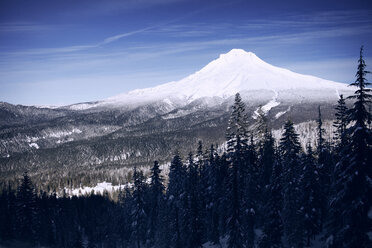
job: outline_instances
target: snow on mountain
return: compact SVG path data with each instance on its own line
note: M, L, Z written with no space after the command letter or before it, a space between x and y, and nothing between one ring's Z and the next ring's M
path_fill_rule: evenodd
M318 78L313 76L303 75L281 68L271 65L258 58L254 53L245 51L241 49L232 49L230 52L220 55L219 58L211 62L199 71L179 81L174 81L151 88L139 89L135 90L109 98L100 103L105 104L135 104L154 101L162 99L181 100L187 103L200 98L207 97L216 97L227 98L239 92L261 90L268 90L273 91L276 99L278 91L289 90L314 90L318 91L324 89L333 90L335 97L339 91L349 90L345 84L335 82Z
M278 92L276 91L274 91L274 95L272 99L267 103L265 105L261 106L261 110L262 110L264 114L266 114L273 108L279 105L281 103L277 101L278 96ZM252 116L256 120L259 114L259 108L257 108L254 112Z

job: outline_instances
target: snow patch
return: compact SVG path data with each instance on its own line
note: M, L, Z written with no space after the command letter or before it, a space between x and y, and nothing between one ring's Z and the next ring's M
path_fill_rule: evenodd
M126 187L130 186L130 184L123 185L119 185L113 186L112 183L107 182L103 181L105 182L99 183L93 187L84 187L69 189L70 188L65 188L66 193L71 196L73 195L78 196L89 194L93 192L95 193L93 194L103 194L105 191L110 192L115 191L120 189L124 189Z
M75 134L79 134L83 132L81 130L77 128L74 128L70 131L60 131L54 132L47 134L47 136L55 138L60 138L62 137L71 135L75 133Z
M278 92L276 91L274 91L274 95L273 97L268 103L261 107L261 109L265 115L273 108L281 104L277 100L278 96ZM259 108L257 108L252 116L255 119L257 119L258 115L259 115L258 110L259 112Z
M76 104L68 106L69 109L74 110L85 110L96 107L100 104L96 103L79 103L81 104Z
M29 147L39 149L40 148L38 144L36 143L31 143L30 142Z
M275 115L275 119L278 119L279 118L286 113L290 111L291 107L288 107L287 110L279 112Z

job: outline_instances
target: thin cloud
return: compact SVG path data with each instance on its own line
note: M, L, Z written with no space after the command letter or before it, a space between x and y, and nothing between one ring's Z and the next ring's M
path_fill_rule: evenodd
M99 43L97 46L111 43L121 39L127 37L141 33L142 33L153 28L159 26L157 25L155 26L150 26L145 28L130 32L124 33L109 37L103 40L103 42Z
M119 40L126 37L132 36L137 34L142 33L154 27L155 26L152 26L133 31L112 36L106 38L102 41L94 44L88 45L82 45L63 47L50 48L46 48L32 49L24 51L20 51L8 53L8 55L22 56L33 55L45 55L49 54L68 53L76 52L99 47Z
M50 30L51 28L51 26L47 25L42 25L34 23L22 22L10 22L6 23L0 23L0 31L1 33L10 32L28 32L41 31Z

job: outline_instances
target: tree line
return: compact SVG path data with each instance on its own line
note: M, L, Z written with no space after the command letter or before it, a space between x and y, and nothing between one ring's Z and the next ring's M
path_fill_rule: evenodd
M200 141L196 151L183 158L177 151L171 162L167 180L162 177L159 164L156 160L151 170L150 181L145 178L142 171L134 169L132 185L119 191L118 200L113 202L108 195L92 195L81 197L44 194L37 195L29 177L26 173L16 192L10 188L4 189L0 197L0 237L3 244L43 245L53 247L184 247L197 248L208 242L217 246L225 242L228 248L248 247L309 247L317 240L325 247L372 247L372 137L370 125L372 119L367 107L372 101L371 90L368 86L366 66L361 48L355 82L350 85L357 87L355 93L345 99L341 94L337 104L334 125L336 131L332 143L325 140L320 106L318 111L316 148L308 144L304 152L301 146L292 121L288 120L284 125L284 131L278 143L273 137L263 114L259 114L254 132L248 130L246 109L240 95L236 94L226 133L227 140L225 153L219 153L213 145L206 149ZM348 109L345 102L350 99L352 106Z

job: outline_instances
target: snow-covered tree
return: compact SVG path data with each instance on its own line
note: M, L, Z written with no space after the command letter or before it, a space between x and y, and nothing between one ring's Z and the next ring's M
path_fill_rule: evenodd
M330 247L371 247L372 243L368 233L372 231L372 220L370 216L372 209L372 148L371 131L368 127L368 123L371 119L371 115L367 110L367 104L371 103L372 97L368 82L365 76L369 73L366 69L366 65L363 56L363 46L360 51L360 57L358 61L358 66L355 83L349 84L357 88L354 94L347 98L354 101L352 108L347 111L348 115L348 122L350 125L346 131L350 139L348 143L342 151L340 162L336 165L333 189L334 194L331 199L330 204L330 211L328 227L328 243Z
M347 141L346 131L347 123L347 109L345 100L342 94L341 94L336 107L335 109L336 111L335 115L336 119L333 124L333 125L336 129L334 132L334 138L336 142L337 150L337 151L341 151L345 146Z
M246 160L244 159L248 144L247 129L247 119L245 111L245 106L238 92L235 97L235 101L233 105L232 110L227 129L227 134L228 156L230 164L229 172L228 195L229 202L228 211L227 230L229 237L228 244L228 248L243 247L243 233L242 220L243 215L242 210L243 204L242 200L244 193L244 180L243 171L246 170Z
M264 143L266 134L268 130L268 121L264 111L263 112L262 106L259 106L259 107L255 113L256 115L256 120L252 128L252 133L254 133L254 136L256 140L256 144L259 149L262 148L263 144Z

